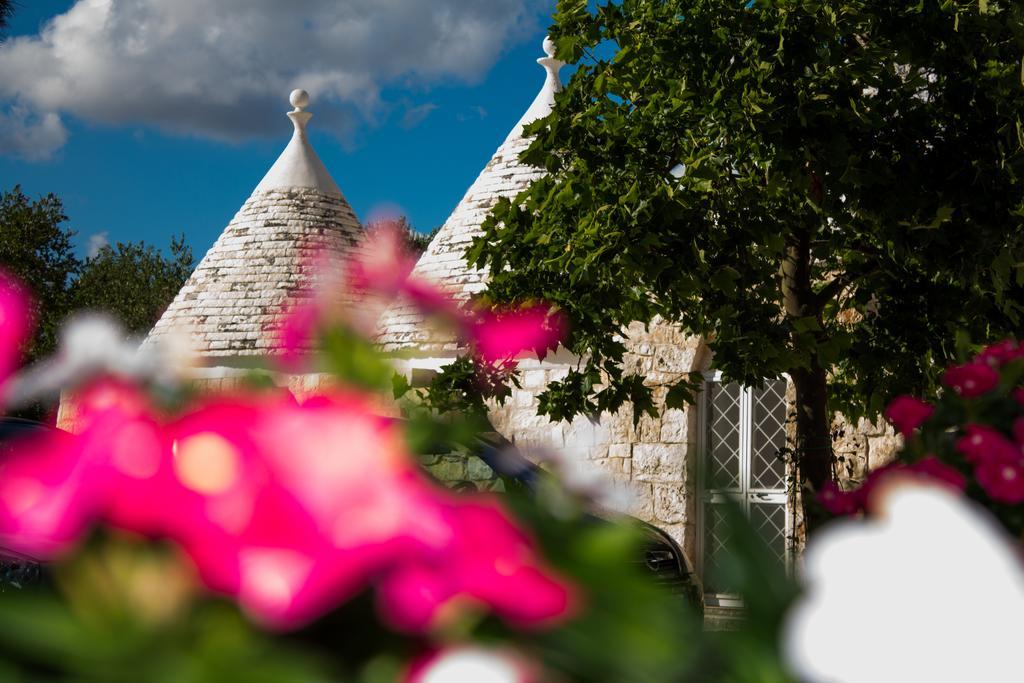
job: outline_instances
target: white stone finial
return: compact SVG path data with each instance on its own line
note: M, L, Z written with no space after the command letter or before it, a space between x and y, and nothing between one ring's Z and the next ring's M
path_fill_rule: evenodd
M542 48L547 57L552 58L555 56L555 45L553 41L550 36L546 36L542 44Z
M290 93L289 100L294 109L286 113L294 126L294 133L288 145L257 187L256 192L285 188L309 188L316 189L326 194L341 195L341 191L331 177L309 142L306 129L313 114L306 110L310 100L308 92L301 89L295 89Z
M308 106L310 98L308 92L302 89L295 89L290 93L289 100L290 104L295 108L294 111L303 111Z
M510 133L507 139L511 139L521 135L524 126L548 115L553 109L556 94L563 89L558 71L566 64L554 57L555 46L550 37L545 37L542 46L546 56L536 60L545 69L546 75L544 84L530 107Z

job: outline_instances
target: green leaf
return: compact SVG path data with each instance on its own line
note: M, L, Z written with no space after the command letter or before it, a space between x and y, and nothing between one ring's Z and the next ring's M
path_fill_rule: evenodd
M399 399L407 394L411 388L408 380L404 374L398 373L396 371L392 377L392 394L395 399Z

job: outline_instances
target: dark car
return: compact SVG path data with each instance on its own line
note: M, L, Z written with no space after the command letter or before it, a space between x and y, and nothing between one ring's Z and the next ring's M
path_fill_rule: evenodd
M644 521L627 516L646 538L643 555L636 559L651 576L655 584L682 598L694 609L703 612L702 592L686 557L676 541L664 531ZM474 454L487 464L498 475L515 479L529 490L534 491L543 477L550 475L523 455L513 444L496 432L489 432L479 437L480 446ZM608 523L601 515L601 511L592 511L587 517L595 523Z
M4 548L0 547L0 591L9 587L20 588L38 580L41 575L41 568L38 561ZM2 417L0 421L0 459L4 456L11 446L20 439L50 431L54 428L32 420L9 417Z

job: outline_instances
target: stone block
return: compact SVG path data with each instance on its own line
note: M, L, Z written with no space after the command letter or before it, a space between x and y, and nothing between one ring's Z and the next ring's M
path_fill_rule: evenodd
M632 458L632 444L628 443L615 443L608 446L608 456L616 458Z
M893 433L881 436L869 437L867 456L869 469L874 470L890 463L895 459L898 452L902 446L902 439Z
M681 484L661 485L656 483L653 487L654 501L654 517L660 522L667 524L673 524L684 523L687 519L687 512L688 498L685 485Z
M688 416L686 412L678 409L671 409L665 411L662 418L662 425L660 435L660 441L666 443L686 443L688 440Z
M653 489L652 484L640 483L633 481L629 487L628 494L628 503L625 513L645 521L653 521L653 514L654 498Z
M467 457L466 472L468 479L475 481L482 481L489 480L495 477L494 471L481 459L475 456Z
M652 417L648 415L643 415L640 420L636 430L640 441L644 443L657 443L661 442L662 421L660 417Z
M522 408L528 408L535 405L535 399L534 394L526 390L514 390L512 398L516 406Z
M638 480L656 482L685 482L685 448L677 444L635 444L633 448L633 477Z
M617 458L604 458L594 460L592 464L614 479L621 481L625 481L629 479L631 474L631 461L627 459Z
M547 373L542 369L531 369L524 372L522 378L522 385L524 389L543 389L547 384Z
M462 456L445 456L434 465L428 467L429 472L440 481L447 483L455 482L466 479L466 459Z

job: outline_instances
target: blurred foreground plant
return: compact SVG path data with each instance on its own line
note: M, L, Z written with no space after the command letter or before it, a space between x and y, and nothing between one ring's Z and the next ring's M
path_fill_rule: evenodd
M44 580L29 589L0 593L0 672L5 680L152 681L456 681L471 671L480 680L587 681L784 681L774 634L793 589L751 531L738 528L733 582L748 594L749 620L734 634L704 634L699 612L656 586L639 566L644 538L633 525L594 518L588 494L551 480L550 495L533 493L509 480L505 496L449 492L420 470L416 458L429 447L471 446L496 385L489 374L511 376L523 351L542 352L557 345L564 324L543 305L499 312L457 306L429 283L410 278L409 260L394 235L380 230L331 281L345 289L347 306L314 291L290 306L281 330L281 350L263 371L298 373L325 366L335 374L335 387L301 401L275 386L215 394L154 391L139 372L113 377L106 358L99 376L75 376L78 433L51 432L14 442L0 467L0 547L47 561ZM412 389L374 349L360 314L403 296L460 333L477 362L458 363L429 390ZM6 277L0 289L0 371L11 372L28 325L24 291Z
M986 508L1017 538L1024 533L1024 431L1024 348L1015 340L1009 339L988 346L959 364L949 367L942 376L944 390L930 403L912 396L899 396L884 412L905 440L895 463L872 471L862 485L853 491L844 491L834 484L823 490L820 500L832 514L853 514L869 508L876 488L895 478L912 478L940 483L953 490L960 491Z

